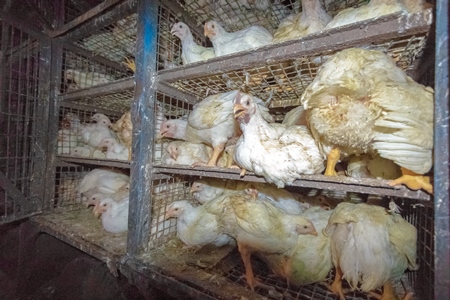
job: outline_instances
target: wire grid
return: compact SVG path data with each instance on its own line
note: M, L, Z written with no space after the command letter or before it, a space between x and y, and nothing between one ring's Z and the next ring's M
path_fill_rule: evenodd
M30 199L34 161L44 159L43 157L37 157L38 152L34 151L38 141L45 138L47 132L42 132L36 124L43 121L43 116L39 114L39 98L40 92L39 83L39 65L42 58L39 52L40 45L37 39L9 25L5 22L0 21L2 29L8 34L2 36L1 47L1 62L0 110L0 170L25 198ZM15 203L6 190L2 189L0 193L0 219L23 213L22 207L19 203Z
M173 218L166 220L165 215L168 206L175 201L184 200L189 200L192 204L196 203L189 194L190 184L183 176L176 176L169 179L154 180L152 183L152 196L151 219L151 226L149 248L157 247L165 243L177 231L176 226L176 219Z
M77 45L91 52L95 55L101 56L116 62L126 62L126 59L132 59L135 55L137 20L137 14L133 13L127 17L103 28L97 32L76 42Z
M62 93L75 90L92 87L101 84L109 83L122 78L132 76L132 72L124 69L112 64L108 65L104 63L100 63L92 57L90 57L83 55L64 49L63 54L63 70L61 86L61 91Z
M210 94L221 93L236 89L240 89L248 93L250 93L264 100L271 99L270 108L280 107L295 106L300 105L299 99L303 92L313 80L320 66L324 62L334 53L330 51L321 55L309 56L304 56L297 59L278 62L263 66L240 70L231 71L222 73L195 78L182 80L172 83L174 87L194 95L201 99ZM403 37L377 44L371 44L368 48L382 51L394 59L399 67L405 70L409 68L415 60L420 57L425 46L428 34L424 33L423 34Z
M167 146L171 140L167 139L159 139L159 133L162 122L169 119L183 119L187 120L187 116L192 109L192 105L184 101L177 99L166 94L158 91L157 96L155 103L155 114L154 118L155 122L155 143L153 149L153 164L161 164L162 157L166 152Z
M67 0L66 2L65 0L64 15L64 23L67 23L71 21L80 16L86 12L102 2L103 0L81 1Z
M134 92L133 88L128 90L123 90L123 91L111 94L96 96L89 96L79 99L71 101L73 103L83 105L91 106L99 109L103 109L117 112L118 113L123 113L130 110L130 107L134 97Z
M57 155L67 155L77 157L86 157L86 153L79 151L72 151L77 147L81 147L86 146L82 140L81 135L81 126L73 126L75 123L64 123L63 120L68 119L70 114L72 119L76 118L80 119L78 124L87 124L92 123L90 119L95 113L100 111L92 109L94 110L76 109L78 108L60 106L59 113L59 125L60 123L58 134L57 148L56 151ZM104 111L100 112L107 115L112 123L118 120L121 114L108 114Z
M157 70L171 69L182 65L181 52L181 42L178 37L172 35L170 32L174 24L181 21L177 15L171 11L169 7L162 5L160 5L158 13L158 38L157 45L158 43L157 53L158 57L157 64ZM191 31L195 42L200 45L207 46L206 42L206 38L197 34L191 27Z
M410 272L408 276L412 285L415 295L419 299L434 299L434 283L435 279L434 266L435 261L434 252L434 241L435 237L434 224L434 219L433 202L424 202L405 200L403 203L398 203L403 211L402 215L404 216L407 221L416 226L418 234L417 241L417 253L419 269L414 272Z
M67 166L60 167L56 167L55 184L55 197L51 201L49 209L50 208L70 207L77 208L81 207L81 195L77 192L77 188L83 178L90 170L87 166Z
M225 30L232 32L240 30L253 25L259 25L264 27L271 32L278 28L278 24L285 18L290 15L301 11L300 1L290 0L284 0L274 1L274 3L266 8L262 7L257 7L254 3L259 1L224 0L214 1L177 0L181 6L194 17L198 24L202 24L209 20L215 20L222 24ZM345 0L335 1L327 0L325 4L325 8L330 15L334 16L338 11L348 7L360 6L360 5L369 2L366 0Z

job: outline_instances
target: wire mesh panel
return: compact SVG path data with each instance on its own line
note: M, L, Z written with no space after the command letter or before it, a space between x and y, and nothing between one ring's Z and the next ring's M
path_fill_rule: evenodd
M187 121L187 117L189 113L192 109L192 105L184 101L179 100L164 93L158 91L155 103L155 114L154 118L155 122L155 143L153 149L153 164L161 164L163 155L168 152L166 150L168 145L172 140L164 138L160 140L160 129L162 124L165 120L174 119L181 119Z
M56 167L55 190L55 195L54 199L49 199L49 208L57 208L64 207L81 208L81 195L76 191L82 179L90 170L90 168L83 166L68 166L66 167Z
M2 187L0 198L0 221L17 218L31 212L38 199L32 199L35 195L32 189L33 185L42 179L33 176L36 161L44 161L45 149L40 148L41 142L45 140L46 134L37 124L44 124L45 116L40 110L44 105L41 101L41 61L49 58L41 57L41 42L36 38L8 24L4 21L0 21L1 27L0 80L0 171Z
M102 2L103 0L78 1L74 0L67 0L66 2L65 0L64 13L64 23L67 23L73 20L89 10Z
M87 88L98 85L106 84L125 77L129 77L133 73L119 64L115 63L109 63L109 61L93 56L88 53L81 54L70 50L65 49L63 52L63 73L61 87L61 91L62 93L79 89Z
M89 157L101 159L106 159L106 156L101 148L95 149L85 143L90 138L85 135L96 130L92 127L100 120L92 117L99 113L109 118L108 119L113 123L117 121L123 113L91 108L87 106L71 105L67 103L63 103L60 105L59 116L60 128L58 132L58 139L56 152L58 155L76 157ZM108 126L105 126L105 130L109 131ZM115 138L115 136L111 131L111 136Z
M258 25L263 26L272 32L277 28L279 23L285 18L290 15L301 11L300 1L291 0L283 1L277 0L270 4L270 1L247 1L231 0L209 1L177 0L182 7L201 24L209 20L215 20L220 22L227 31L233 32L247 27L253 25ZM339 11L348 7L355 7L368 2L367 0L341 0L337 1L325 1L325 6L328 13L333 16Z
M240 89L250 93L264 100L271 99L270 108L292 106L299 105L299 99L305 89L312 81L316 75L319 68L335 51L326 51L319 55L305 56L295 59L275 62L263 66L213 74L207 76L203 76L185 79L172 83L173 86L184 91L196 95L200 100L210 94L220 93L236 89ZM371 44L369 48L381 51L392 57L400 68L407 70L416 59L419 58L426 43L427 37L427 33L418 35L408 36L375 44Z
M192 197L189 193L189 182L183 176L176 176L168 179L153 180L152 185L152 198L150 235L149 248L160 246L176 233L176 219L170 219L166 220L165 216L168 206L175 201L184 200L190 200L194 205L196 201L192 201Z

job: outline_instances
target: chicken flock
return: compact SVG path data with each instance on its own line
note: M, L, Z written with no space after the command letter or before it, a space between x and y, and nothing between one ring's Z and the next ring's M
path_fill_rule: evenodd
M243 179L247 171L264 178L267 183L252 183L214 179L197 180L190 185L192 197L175 201L167 200L166 219L177 218L176 228L178 238L188 247L236 245L244 263L246 282L252 290L258 287L274 289L258 281L252 270L251 255L258 256L276 276L283 278L290 284L301 285L322 282L342 300L346 292L342 284L345 279L352 290L358 290L371 294L380 289L382 294L375 297L384 300L399 300L393 287L407 269L417 270L417 230L400 215L395 203L388 209L372 204L340 202L324 197L308 197L283 189L305 175L346 176L387 179L390 186L404 185L413 190L423 189L432 195L433 189L429 176L433 158L433 89L417 83L395 64L392 58L380 51L361 48L350 48L329 55L301 96L301 105L287 113L282 123L275 123L268 109L269 99L261 99L249 93L238 90L210 95L195 105L189 114L173 119L160 106L156 106L155 139L164 144L162 156L155 158L163 165L239 169ZM361 7L344 9L332 18L325 10L320 0L301 0L301 13L286 16L274 33L256 24L235 32L227 32L219 21L207 20L204 25L204 33L213 44L210 48L197 44L188 26L181 21L173 25L170 32L181 41L183 66L189 64L302 37L321 31L393 13L412 13L422 10L426 5L424 1L396 0L372 0ZM64 115L58 137L58 154L109 159L131 160L132 115L128 111L114 125L105 115L95 114L91 118L92 123L82 124L79 117L72 113ZM102 224L106 231L116 233L127 231L129 177L114 170L96 169L85 176L78 189L85 204L94 206L94 214L102 216ZM66 78L76 81L77 71L66 69ZM333 266L335 270L334 281L330 284L325 281ZM250 6L262 8L262 1L248 1ZM402 300L412 299L412 291L405 291ZM102 82L111 79L101 75L95 75ZM347 169L343 171L336 168L343 162Z

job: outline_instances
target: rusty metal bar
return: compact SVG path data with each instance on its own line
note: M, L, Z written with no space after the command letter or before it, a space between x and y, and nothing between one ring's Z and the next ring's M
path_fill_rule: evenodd
M16 28L38 39L44 39L48 36L41 32L42 31L35 30L29 27L25 22L21 22L16 18L7 13L7 12L0 10L0 19L1 19Z
M130 168L130 164L128 162L124 161L113 160L101 159L97 159L85 157L79 158L71 156L63 155L59 155L58 158L59 159L64 162L71 163L86 165L99 166L115 167L125 169Z
M99 108L92 106L75 103L65 101L63 102L58 102L60 107L69 108L79 110L83 110L90 111L96 113L101 113L112 116L116 116L118 117L122 116L122 113L120 112L110 110Z
M48 35L53 38L61 35L79 26L89 20L99 15L106 10L120 2L122 0L106 0L82 15L67 23L61 27L54 30L48 31Z
M244 54L239 53L211 59L204 63L197 63L188 65L184 67L159 71L159 81L171 82L198 77L211 75L223 72L248 68L264 65L280 61L299 58L306 55L310 55L348 48L354 46L361 46L368 42L375 43L386 40L390 40L396 37L406 36L429 31L432 21L432 11L430 9L420 13L405 15L389 15L375 20L358 22L350 25L313 34L298 40L289 41L279 44L266 46Z
M436 22L435 83L435 120L434 135L435 139L434 156L434 220L435 235L434 240L435 245L434 252L435 259L434 264L435 269L434 276L434 299L450 299L450 237L449 194L449 95L449 37L448 0L437 1Z
M199 101L196 97L192 95L177 89L173 87L162 82L158 82L158 91L159 91L173 98L186 102L190 104L195 104Z
M81 89L65 93L59 95L59 101L69 101L76 100L88 97L93 97L112 94L118 92L126 90L130 90L134 88L134 78L128 78L124 79L118 80L111 83L96 86L84 89Z
M7 177L1 170L0 173L0 187L5 190L8 195L13 199L15 203L18 203L21 207L21 214L23 214L31 212L32 208L32 206L29 200L30 199L25 198L21 191L17 189L17 187L13 184L11 182Z
M157 44L158 20L158 7L156 2L152 0L140 0L138 6L138 16L136 66L135 80L136 84L134 100L131 107L131 112L133 123L132 150L132 160L130 170L131 183L130 190L129 222L127 251L129 255L134 256L147 247L150 234L150 209L152 201L151 196L151 180L153 171L151 167L152 157L152 147L154 140L154 110L156 91L157 87L156 80L156 75L157 71L156 66Z
M403 186L398 188L391 187L387 184L388 180L380 180L364 178L353 178L341 176L333 177L318 175L303 175L301 179L295 181L291 186L306 187L320 189L326 189L339 191L352 192L371 194L380 194L390 196L405 198L425 200L430 201L430 195L422 191L412 191ZM153 166L155 173L171 174L175 173L184 175L206 177L210 177L259 182L266 182L263 178L250 173L246 173L245 177L241 179L239 170L216 168L201 168L177 167L170 165Z
M66 34L60 37L64 39L65 42L75 41L81 38L88 36L99 29L100 29L126 17L130 14L136 10L137 0L128 0L120 4L119 4L111 10L96 18L92 18L81 26Z

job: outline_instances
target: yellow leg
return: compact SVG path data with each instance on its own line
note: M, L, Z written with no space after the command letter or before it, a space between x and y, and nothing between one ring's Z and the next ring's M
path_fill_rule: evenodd
M395 186L403 184L407 186L409 188L413 190L416 190L423 189L428 192L428 193L433 194L433 187L431 183L430 182L430 177L417 174L407 169L403 168L401 168L402 173L401 177L391 181L388 184L391 186Z
M129 69L133 71L134 74L136 72L136 68L135 61L133 59L125 58L126 63L125 61L124 63Z
M218 159L221 153L223 152L225 144L221 144L213 148L213 152L211 157L209 160L207 165L212 167L216 166L217 162Z
M324 175L329 176L337 176L337 174L335 170L335 167L337 163L340 158L340 150L337 148L333 148L330 152L327 157L327 166Z
M336 272L334 280L330 287L330 290L336 294L339 295L340 299L341 300L345 300L345 298L342 286L342 278L343 274L341 269L338 266L336 269Z

